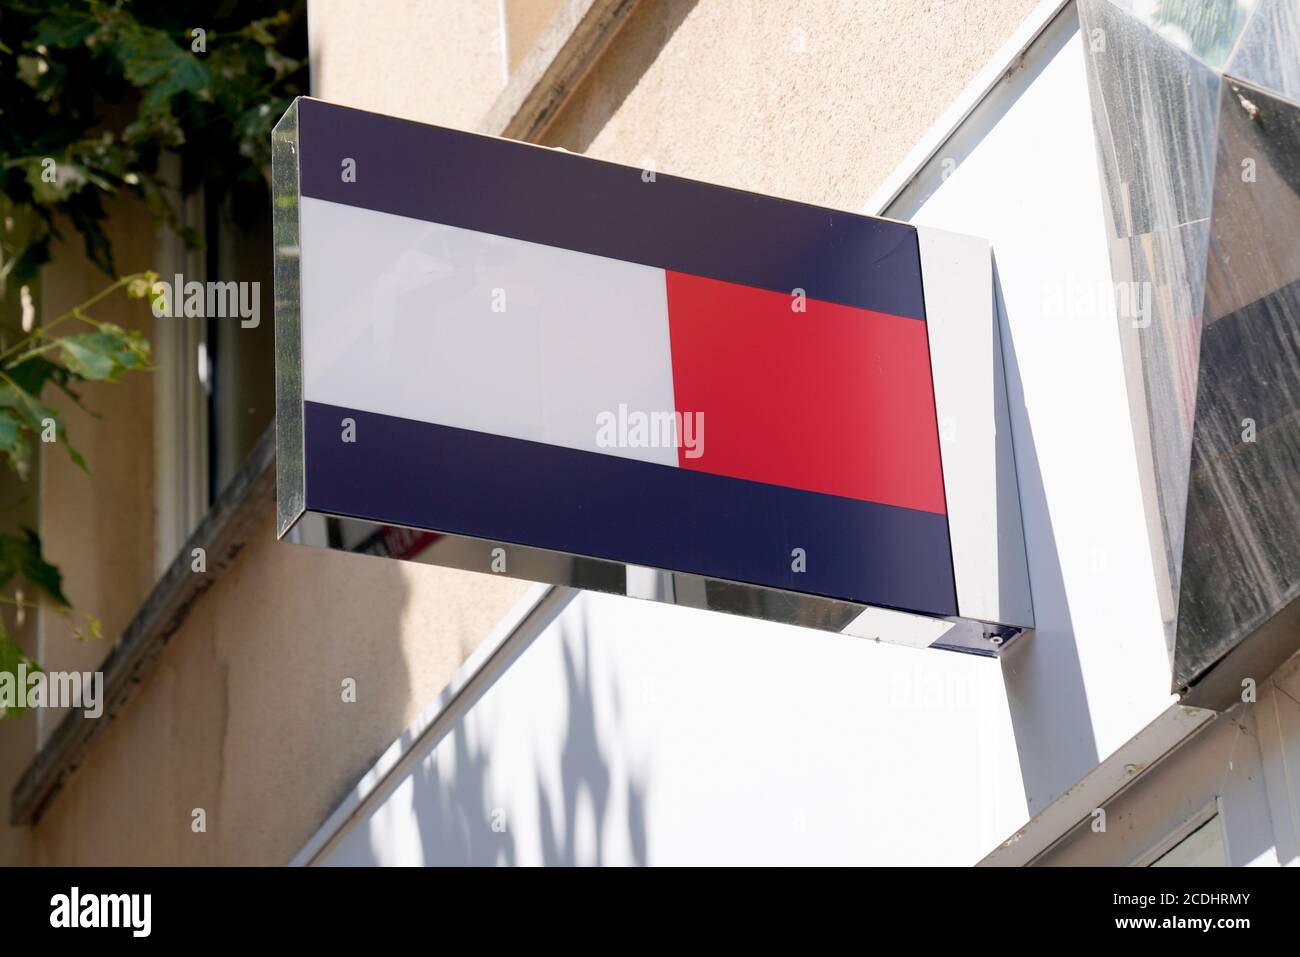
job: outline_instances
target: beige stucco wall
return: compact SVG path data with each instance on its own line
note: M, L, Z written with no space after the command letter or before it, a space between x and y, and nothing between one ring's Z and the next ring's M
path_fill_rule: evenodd
M66 622L51 614L41 614L38 658L47 670L89 670L96 667L129 622L154 583L153 377L147 373L128 373L115 383L82 383L75 389L85 402L82 409L51 386L43 398L62 412L70 441L85 458L89 472L79 469L58 444L42 446L39 490L40 530L47 556L63 573L64 592L78 610L94 615L102 625L104 639L77 641ZM70 225L62 230L74 240L57 249L54 263L44 271L38 314L45 324L104 289L112 280L85 257ZM129 274L150 268L153 242L143 245L139 239L152 237L152 223L142 203L124 199L111 206L107 229L119 273ZM153 317L147 304L118 293L91 310L92 317L140 332L152 341ZM63 717L63 711L51 709L37 713L38 735L43 739ZM74 332L75 321L63 331Z
M506 23L508 66L513 71L531 49L550 19L564 0L501 0Z
M199 602L132 703L113 724L26 841L43 863L286 862L376 757L437 694L460 663L528 587L510 580L316 551L274 542L268 506L266 523L232 568ZM1034 5L1034 0L978 3L844 0L652 0L645 0L547 132L545 142L636 165L650 158L658 170L850 209L860 206ZM462 128L476 128L506 83L506 64L522 54L501 48L500 11L519 17L520 31L540 31L547 11L494 0L312 0L309 9L314 93L334 101ZM115 637L142 597L152 567L149 492L149 385L137 383L103 398L104 422L72 424L97 473L92 481L55 471L46 483L45 525L77 598L92 597ZM20 749L23 730L0 724L0 759ZM357 680L358 703L343 704L339 687L347 676ZM207 810L207 833L191 831L191 811ZM13 840L0 840L0 855L21 856ZM69 656L101 657L105 648L68 651Z
M1036 5L1036 0L814 0L775 3L766 0L657 0L641 5L565 111L546 132L545 142L632 166L652 162L659 171L856 211Z
M505 84L507 64L506 33L500 25L501 0L312 0L309 6L309 40L313 95L340 104L463 129L474 129Z
M43 863L91 864L234 863L281 864L288 861L370 763L436 696L468 653L528 588L516 581L277 543L269 508L266 522L230 570L198 604L127 711L117 719L37 827L38 860ZM192 831L193 809L206 810L207 832ZM347 677L356 680L356 703L343 701L342 686Z

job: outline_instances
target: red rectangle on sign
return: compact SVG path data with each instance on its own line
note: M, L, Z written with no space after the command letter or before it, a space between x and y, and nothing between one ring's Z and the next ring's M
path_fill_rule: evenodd
M704 413L703 455L692 459L679 449L680 467L945 515L945 504L926 322L741 285L669 271L666 276L675 404L682 414Z

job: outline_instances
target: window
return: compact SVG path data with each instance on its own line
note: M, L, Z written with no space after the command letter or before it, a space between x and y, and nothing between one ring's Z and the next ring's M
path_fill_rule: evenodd
M250 197L238 191L220 204L207 204L206 270L209 280L258 285L256 320L235 316L207 318L206 351L208 366L208 484L212 501L228 484L253 447L274 420L274 309L272 239L270 198L261 191L249 189Z

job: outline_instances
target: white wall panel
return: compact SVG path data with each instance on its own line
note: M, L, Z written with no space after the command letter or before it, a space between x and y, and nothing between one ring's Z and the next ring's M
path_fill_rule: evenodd
M971 117L890 210L891 215L991 239L996 264L1009 401L1037 629L996 660L905 648L715 614L594 595L577 598L505 668L478 700L417 747L413 764L361 804L321 859L331 862L841 862L909 864L973 864L1160 715L1170 704L1169 669L1145 535L1112 297L1083 55L1070 13ZM1051 295L1090 290L1092 308L1054 313ZM495 808L506 815L505 837L489 829Z
M985 236L993 247L996 290L1003 314L1002 344L1036 628L1033 640L1007 650L1004 667L1030 807L1038 811L1150 723L1172 701L1169 663L1147 545L1106 242L1103 199L1085 75L1085 50L1075 27L1061 32L1060 23L1076 24L1072 7L1039 40L1038 49L1057 49L1050 57L1028 57L1004 85L1021 91L1014 107L996 115L987 102L965 124L983 135L964 131L942 148L932 164L940 174L919 178L889 210L920 224Z
M825 863L952 864L977 860L983 847L1014 826L1022 813L1007 711L994 661L972 656L924 652L714 613L582 592L551 621L529 623L518 655L465 712L422 746L419 761L363 812L325 859L329 864L592 863ZM926 666L938 656L948 664L941 672Z

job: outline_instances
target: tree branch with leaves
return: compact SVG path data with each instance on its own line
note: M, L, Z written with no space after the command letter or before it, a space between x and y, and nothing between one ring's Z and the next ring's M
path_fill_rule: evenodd
M18 476L26 478L37 443L59 443L77 466L88 471L84 457L70 444L61 413L42 399L49 382L80 407L82 400L72 385L81 382L116 382L124 373L150 368L150 346L141 334L93 317L89 311L118 291L138 300L150 297L157 274L148 272L122 277L97 294L0 350L0 451ZM25 527L20 535L0 532L0 589L20 579L42 597L39 601L5 597L0 602L21 609L45 609L63 617L76 637L99 637L99 622L87 612L76 613L63 591L61 571L45 559L37 531ZM0 672L16 673L20 663L35 671L38 667L11 636L0 613Z
M59 396L84 408L76 387L82 382L114 382L127 372L150 369L150 345L143 335L95 318L91 311L114 294L149 299L156 276L148 272L119 277L105 226L110 200L131 196L143 203L159 226L174 228L193 249L202 239L180 221L178 199L202 186L213 201L229 200L239 226L239 210L269 204L270 130L306 81L305 58L283 54L285 47L305 50L305 2L151 0L0 0L0 307L22 298L24 332L12 342L0 341L0 456L16 475L26 480L37 443L56 442L82 470L88 465L69 440L56 402ZM40 599L0 598L0 603L18 611L40 608L64 616L78 637L99 633L93 617L72 611L58 568L45 559L37 531L23 528L22 534L0 534L0 588L25 583ZM50 261L68 228L80 236L87 256L112 280L100 293L37 328L33 320L40 268ZM0 672L35 666L11 638L0 609ZM168 182L159 172L167 153L179 155L180 181Z

